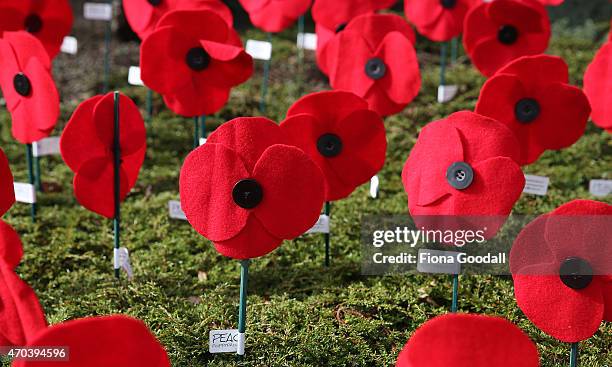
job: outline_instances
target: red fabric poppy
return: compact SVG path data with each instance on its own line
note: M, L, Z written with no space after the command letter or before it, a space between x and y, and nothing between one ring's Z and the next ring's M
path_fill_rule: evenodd
M548 15L544 6L535 0L496 0L492 2L484 2L472 8L465 17L463 43L466 51L477 69L486 76L491 76L499 69L509 62L521 56L532 55L543 53L547 48L551 33Z
M0 346L24 346L40 330L46 328L46 318L34 292L14 271L19 264L23 255L23 249L21 241L16 231L4 221L0 220L0 303L1 307L0 318Z
M97 367L120 366L143 367L169 367L170 363L165 349L142 321L130 317L119 315L90 317L63 322L52 326L38 333L34 339L28 343L26 347L68 347L68 361L41 361L17 360L13 361L12 367L50 367L54 366L77 367Z
M210 10L215 12L223 18L229 26L233 26L233 15L227 6L219 0L123 0L123 7L126 18L130 26L141 39L145 39L148 35L154 31L160 19L168 12L172 10L180 9L184 10L188 9L193 10Z
M398 113L410 103L419 92L421 81L419 66L414 45L414 33L405 20L396 15L365 14L352 20L343 31L339 33L328 43L326 61L329 72L331 86L335 89L349 91L366 100L370 108L383 116Z
M292 239L302 234L316 223L324 198L324 180L320 169L302 150L288 145L281 129L274 122L262 117L247 118L241 117L223 124L208 137L207 142L189 154L182 167L180 175L180 191L181 205L189 222L199 233L213 242L216 248L222 255L238 259L244 259L262 256L272 251L281 244L283 239Z
M556 6L560 5L565 1L563 0L537 0L541 3L546 6Z
M321 169L325 178L325 201L332 201L347 197L357 187L366 182L383 167L386 153L386 136L383 121L377 113L368 109L367 102L350 92L336 91L324 91L304 96L291 106L284 121L280 125L290 142L304 151Z
M312 0L238 0L249 15L250 19L254 26L266 32L275 33L283 31L294 23L296 19L305 13L310 7Z
M539 367L539 358L536 346L522 330L507 320L502 318L480 315L454 313L436 317L428 321L417 329L398 356L396 367L491 367Z
M0 40L0 85L12 119L12 133L16 140L24 144L29 144L47 137L53 130L59 116L60 108L59 95L50 71L51 65L49 58L39 41L31 35L25 32L5 32Z
M591 109L586 96L580 88L568 84L568 68L563 59L554 56L539 55L522 57L511 62L501 69L492 77L488 79L481 90L475 111L480 114L493 118L503 123L513 131L519 142L521 150L521 156L518 163L524 165L535 162L546 149L558 150L572 145L583 135Z
M0 35L6 31L26 31L30 33L40 40L49 56L52 60L59 53L64 37L70 33L73 22L73 13L69 0L0 0Z
M479 216L478 223L485 221L488 229L487 239L493 235L503 223L521 194L525 183L524 175L516 162L519 156L518 144L511 131L502 124L492 119L467 111L463 111L452 114L445 119L430 123L423 128L405 164L402 174L403 185L408 197L409 210L415 221L423 220L427 228L437 226L436 222L426 222L427 216L454 216L447 218L440 218L443 228L463 224L453 222L455 217ZM456 218L461 222L463 218Z
M235 30L227 25L220 16L209 10L176 10L165 15L159 22L156 30L145 39L141 47L141 78L147 86L162 95L167 106L178 114L189 117L215 113L223 107L229 98L230 89L248 80L253 72L253 59L244 51L239 37Z
M405 0L404 5L405 13L408 20L416 27L418 32L429 39L438 42L444 42L458 36L462 33L464 20L469 9L481 0Z
M561 206L550 213L539 217L524 228L514 242L510 255L510 267L514 279L515 295L518 305L529 319L542 331L564 342L576 342L587 339L595 333L603 320L612 322L612 206L601 202L586 200L575 200Z
M602 46L587 69L584 76L584 91L588 98L592 107L591 120L598 126L612 134L612 42L609 41Z
M65 128L60 139L60 146L61 154L66 164L75 174L73 182L75 196L81 205L90 210L108 218L114 218L114 159L113 150L114 112L114 96L112 92L107 94L95 96L85 101L78 106ZM120 198L122 202L136 183L140 169L144 160L146 149L146 133L143 119L138 108L128 96L120 95L119 109L121 166L120 171Z
M2 149L0 149L0 216L4 215L12 206L15 202L15 197L13 181L13 176L9 164L8 159L6 155Z

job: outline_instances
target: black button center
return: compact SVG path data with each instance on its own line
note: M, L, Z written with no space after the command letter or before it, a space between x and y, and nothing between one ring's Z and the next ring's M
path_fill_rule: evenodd
M590 264L584 259L576 257L569 257L561 264L559 272L561 280L567 287L578 290L588 287L592 281L593 277L593 270Z
M24 22L25 30L30 33L38 33L42 28L43 23L41 18L36 14L31 14L26 17L26 18Z
M347 24L348 23L340 23L342 24L338 25L335 31L335 33L338 33L342 31L346 28Z
M342 150L342 142L339 136L331 133L327 133L319 137L317 141L317 148L320 154L327 158L334 157L340 154Z
M155 7L160 5L162 1L163 0L147 0L150 5L155 6Z
M511 25L505 25L501 27L500 27L498 31L498 40L503 44L509 45L513 44L517 41L519 34L518 30L515 26Z
M529 123L535 120L539 116L540 112L540 106L538 102L534 99L529 98L525 98L518 101L515 106L515 115L516 119L522 123Z
M385 76L386 72L386 66L383 60L379 58L372 58L367 61L365 68L366 75L372 79L376 80L381 78Z
M32 90L31 82L30 81L27 76L22 73L19 73L14 76L13 83L15 91L20 95L25 97L30 95Z
M252 179L243 179L238 182L234 185L232 193L232 197L235 203L239 206L246 209L253 209L262 201L263 197L263 190L260 184L256 180Z
M457 2L457 0L440 0L440 4L446 9L451 9L455 7Z
M189 50L186 56L186 62L188 66L192 69L196 71L201 71L207 68L210 62L210 55L201 47L197 47Z
M464 162L455 162L449 166L446 173L446 177L448 182L452 187L456 189L461 190L465 189L470 186L472 182L474 177L474 173L472 167L468 164Z

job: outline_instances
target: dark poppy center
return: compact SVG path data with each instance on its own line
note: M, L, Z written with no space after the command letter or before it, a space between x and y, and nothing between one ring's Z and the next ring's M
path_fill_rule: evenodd
M518 30L515 26L511 25L504 25L499 28L498 33L498 40L503 44L509 45L513 44L517 41L519 34Z
M342 31L346 28L347 24L348 23L342 23L336 27L335 33L338 33Z
M529 123L535 120L539 116L540 112L540 106L538 102L534 99L529 98L525 98L518 101L515 106L515 116L518 121L522 123Z
M186 62L189 67L193 70L197 71L201 71L207 68L210 62L210 55L201 47L197 47L189 50L186 56Z
M23 73L19 73L14 76L13 83L14 88L17 93L22 96L29 96L32 90L32 86L30 81L28 77L24 74Z
M253 209L262 201L263 197L263 190L260 184L256 180L252 179L244 179L239 181L234 185L232 193L232 197L234 202L239 206L245 209Z
M150 5L155 6L159 6L161 4L162 0L147 0Z
M385 76L386 72L386 66L383 60L379 58L372 58L367 61L365 68L366 75L372 79L376 80L381 78Z
M447 182L454 188L458 190L462 190L468 188L471 184L474 177L474 173L472 167L468 163L459 161L461 162L455 162L450 165L447 170L446 175Z
M454 8L456 6L457 0L440 0L440 4L441 4L443 8L450 9Z
M320 136L317 142L317 148L320 154L327 158L334 157L340 154L343 146L340 137L336 135L331 133L327 133Z
M583 289L589 286L593 278L593 270L590 264L584 259L577 257L570 257L565 259L561 265L559 271L561 281L568 287L577 290Z
M31 14L26 17L26 18L24 22L25 30L30 33L38 33L42 28L43 23L41 18L36 14Z

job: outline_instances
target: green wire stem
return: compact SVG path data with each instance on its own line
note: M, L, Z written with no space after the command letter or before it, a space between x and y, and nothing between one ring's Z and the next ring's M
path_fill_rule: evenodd
M324 234L325 246L325 267L329 267L330 265L330 235L329 231L327 231L329 232ZM330 215L331 211L331 203L327 201L326 201L324 205L324 214L328 216Z
M35 184L37 191L41 192L43 191L41 173L40 157L34 157L35 180Z
M193 118L194 127L193 138L193 149L196 149L199 145L199 139L200 135L199 130L199 120L198 116L197 116Z
M578 348L578 344L577 342L571 344L570 363L570 367L577 367L578 365L578 353L579 355Z
M261 97L260 104L259 108L261 113L265 113L266 109L266 102L268 87L269 78L271 63L271 57L270 60L266 60L264 64L264 68L263 72L264 72L261 91ZM268 42L272 43L272 34L268 32Z
M447 49L447 45L446 43L442 43L440 47L440 80L439 85L442 86L446 85L446 69Z
M206 115L202 115L201 117L200 115L200 125L199 127L200 135L199 135L201 139L205 139L206 137ZM199 145L199 140L198 143Z
M458 56L458 37L456 37L451 40L451 51L450 62L451 64L455 64L457 60Z
M35 185L35 178L33 164L34 159L33 156L32 144L26 144L26 156L28 171L28 177L30 185ZM31 206L30 211L32 223L36 222L37 207L37 203L32 203Z
M459 275L457 274L453 274L452 277L452 297L451 312L455 313L458 309L458 303L459 283Z
M113 166L114 170L114 217L113 221L114 237L114 245L115 253L116 255L120 247L120 166L121 162L120 141L120 97L119 92L115 91L114 94L114 122L113 145L113 154L114 162ZM118 265L115 260L114 269L115 276L118 280L120 274Z
M146 105L147 115L146 122L149 123L152 121L153 111L153 92L151 89L147 89L146 100Z
M304 43L304 21L305 23L304 14L298 18L298 38L301 34L302 39L301 42L302 42L301 46L298 42L298 68L297 93L299 97L302 93L302 84L304 77L304 47L303 49Z
M249 258L245 260L241 260L240 263L241 268L240 271L240 294L239 313L238 328L238 332L242 334L245 333L246 327L247 298L248 278L248 273L250 261Z

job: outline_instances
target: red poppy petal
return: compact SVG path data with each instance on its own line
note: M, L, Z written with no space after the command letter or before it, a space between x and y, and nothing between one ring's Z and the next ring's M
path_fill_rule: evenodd
M145 158L146 150L146 146L143 146L140 150L131 154L126 156L122 156L122 162L121 166L123 171L126 175L128 183L128 187L130 188L134 187L136 183L142 166Z
M250 13L253 12L263 9L264 7L270 3L270 0L239 0L240 3L245 10Z
M148 0L127 0L122 2L124 12L126 19L133 30L138 34L142 33L150 27L155 10L155 6L151 5Z
M225 104L229 98L230 89L225 87L215 87L210 85L206 85L201 83L196 86L192 80L188 84L180 88L176 93L163 95L164 102L173 112L186 117L190 117L213 114L220 110Z
M528 54L521 48L516 45L505 45L499 42L496 36L487 38L484 38L475 45L472 52L471 57L475 67L484 75L488 77L492 75L500 68L514 59Z
M0 148L0 216L6 213L12 206L15 202L15 197L13 181L13 177L6 154Z
M325 0L315 0L312 9L312 15L316 24L323 26L329 29L335 30L339 26L350 21L359 15L373 12L379 8L384 8L388 6L379 6L378 1L364 0L347 1Z
M455 9L452 11L445 11L440 14L440 18L436 21L430 24L417 27L418 32L422 34L430 40L438 42L445 42L450 40L455 37L459 36L462 32L463 28L463 23L464 17L468 10L465 4L458 2Z
M383 41L387 34L394 31L402 33L412 44L416 44L416 34L404 18L394 14L364 14L353 19L347 26L344 31L349 31L361 34L369 46L371 50L376 50Z
M464 21L464 29L463 42L465 50L468 54L472 53L477 43L478 43L485 37L491 37L497 34L499 27L499 25L493 22L488 15L487 10L491 3L483 2L475 6L468 12Z
M328 44L335 35L334 31L323 26L319 24L315 24L315 31L317 36L316 57L316 61L319 68L323 74L328 75L329 71L329 63L333 63L333 60L329 60L329 56L334 54L328 47L327 48Z
M405 102L400 104L396 103L389 98L386 92L381 85L375 84L366 94L363 98L368 102L368 106L370 110L376 111L379 115L383 116L387 116L396 114L402 111L407 105Z
M321 171L313 161L301 150L295 147L277 144L270 147L262 154L253 171L253 178L263 186L263 201L254 209L254 213L268 231L275 236L284 239L292 239L302 234L313 226L317 222L324 199L325 190L323 177Z
M21 31L17 32L5 32L2 36L5 40L9 42L14 50L20 68L24 69L30 59L38 59L39 61L45 69L50 70L51 64L49 57L44 48L38 39L25 31Z
M242 83L249 79L253 73L254 68L252 57L246 53L243 48L227 44L216 43L208 41L201 41L203 46L213 59L207 69L196 75L197 84L211 84L220 87L225 87L229 88Z
M524 56L511 62L499 69L498 74L512 74L518 76L522 76L529 75L529 84L536 85L544 85L557 82L564 83L568 83L569 77L568 67L564 60L560 57L540 54L542 55Z
M251 21L254 26L268 33L277 33L282 31L290 26L294 22L296 18L292 18L285 15L280 8L274 5L267 5L262 9L249 12L249 16Z
M405 14L409 21L419 28L429 25L439 20L444 10L439 0L406 0L404 3Z
M608 276L604 277L601 277L602 281L602 291L604 302L605 307L604 312L604 317L603 315L605 321L612 322L612 276Z
M199 10L182 9L171 11L165 14L160 20L157 26L157 30L164 27L172 27L184 37L189 37L200 40L207 40L215 42L224 42L228 39L229 33L228 25L223 18L213 11L205 9ZM201 26L206 23L205 27Z
M245 226L240 233L228 240L224 241L214 242L215 249L222 255L235 259L250 259L263 256L273 251L282 244L282 239L276 237L270 234L256 217L253 215L248 217L247 222Z
M387 66L387 71L384 77L378 81L392 101L399 104L406 104L413 100L418 94L421 84L421 78L417 56L413 46L405 37L398 32L392 32L386 35L379 49L376 54L382 58Z
M365 72L365 67L368 60L372 57L373 53L361 35L345 30L336 37L339 45L338 52L333 68L330 71L330 84L335 89L353 92L355 94L360 97L364 97L368 91L374 84L375 80L368 77Z
M587 69L584 76L584 91L588 97L592 108L591 118L595 124L603 128L608 129L612 129L612 81L612 43L608 42L602 46Z
M222 1L218 0L179 0L175 6L176 9L183 9L196 10L200 9L205 10L210 10L214 12L222 18L230 28L233 26L233 15L230 9Z
M514 241L509 255L511 273L514 275L551 275L549 274L540 274L526 273L530 271L541 269L533 265L544 265L557 263L557 258L554 253L550 248L545 238L545 229L548 215L541 215L529 223L523 228Z
M491 2L488 8L488 14L492 21L499 25L514 25L522 31L529 32L538 32L543 30L542 24L548 21L547 13L544 7L535 1L529 0L518 1L512 0L505 0L497 1Z
M561 341L571 343L588 339L597 331L602 321L604 308L601 284L595 277L592 283L585 289L578 291L570 288L563 284L559 276L553 275L549 276L539 275L516 275L514 279L515 295L518 305L528 318L542 331ZM543 269L540 274L547 273Z
M68 35L72 28L72 12L70 10L70 19L58 18L52 18L48 17L43 20L43 27L39 32L35 34L44 47L49 57L52 59L59 53L64 37Z
M15 31L20 30L23 26L24 19L27 8L27 2L13 2L9 3L4 1L0 6L0 32L5 31Z
M344 91L323 91L309 94L298 99L289 109L287 113L287 117L299 114L311 114L316 115L319 121L332 122L338 122L344 119L355 111L365 109L367 109L367 102L353 93Z

